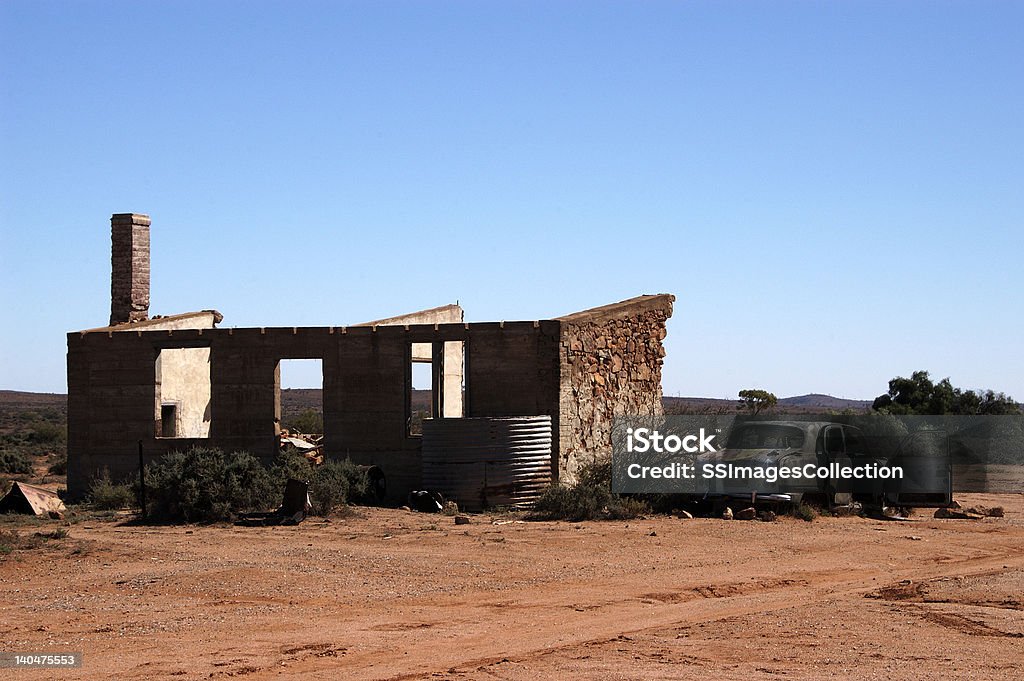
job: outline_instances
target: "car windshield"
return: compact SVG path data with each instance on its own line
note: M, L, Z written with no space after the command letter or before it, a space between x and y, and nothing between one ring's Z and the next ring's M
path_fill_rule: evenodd
M734 449L750 449L771 448L775 449L794 448L799 448L803 446L805 436L801 429L793 426L784 426L769 424L746 424L731 431L727 441L727 447Z

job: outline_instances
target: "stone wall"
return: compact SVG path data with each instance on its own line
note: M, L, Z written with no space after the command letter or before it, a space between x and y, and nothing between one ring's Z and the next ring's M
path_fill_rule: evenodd
M561 354L561 375L559 401L559 480L568 483L574 482L579 465L611 454L612 417L623 415L661 415L662 411L661 367L665 353L662 343L666 335L666 322L671 315L674 296L663 294L640 297L561 318L560 350Z
M111 215L112 252L111 257L111 308L110 325L142 321L148 318L150 299L150 217L145 215L128 213Z

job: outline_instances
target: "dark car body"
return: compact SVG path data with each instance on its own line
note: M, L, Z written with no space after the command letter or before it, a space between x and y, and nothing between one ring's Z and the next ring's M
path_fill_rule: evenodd
M845 503L855 498L887 505L944 507L951 501L951 479L941 457L941 444L936 436L926 447L920 446L918 434L907 437L899 446L890 448L872 447L872 438L860 428L839 421L738 421L729 431L724 449L699 455L697 464L731 464L738 467L761 468L802 468L809 464L820 468L865 467L893 465L908 466L913 470L913 480L871 479L854 480L829 477L816 477L780 480L714 481L709 494L742 498L800 502L805 495L819 495L830 503Z

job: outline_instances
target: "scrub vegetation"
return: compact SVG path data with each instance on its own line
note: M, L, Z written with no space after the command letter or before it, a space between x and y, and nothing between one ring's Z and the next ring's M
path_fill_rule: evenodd
M611 490L611 460L600 460L586 464L579 470L576 483L569 486L556 484L549 487L536 502L528 518L534 520L566 520L575 522L600 519L615 520L635 518L652 512L649 505L641 499L614 494Z
M231 520L244 513L273 510L281 505L284 488L289 478L307 482L314 514L326 515L351 500L362 499L367 495L368 483L366 473L350 461L329 461L314 467L301 455L293 453L281 454L270 467L264 466L258 458L247 452L226 453L216 448L194 448L184 452L173 452L147 467L146 475L149 517L155 520L169 522L211 522Z

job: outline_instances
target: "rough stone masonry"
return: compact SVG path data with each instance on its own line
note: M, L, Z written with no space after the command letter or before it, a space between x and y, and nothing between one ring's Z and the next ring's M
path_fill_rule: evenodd
M562 481L574 481L578 468L585 463L611 456L613 417L628 415L662 415L661 369L665 352L662 342L666 336L666 322L671 317L674 296L663 294L640 297L561 318L561 338L562 366L560 386L559 413L562 436L559 467Z
M125 213L111 215L112 254L111 259L111 307L110 326L147 320L150 301L150 220L148 215Z

